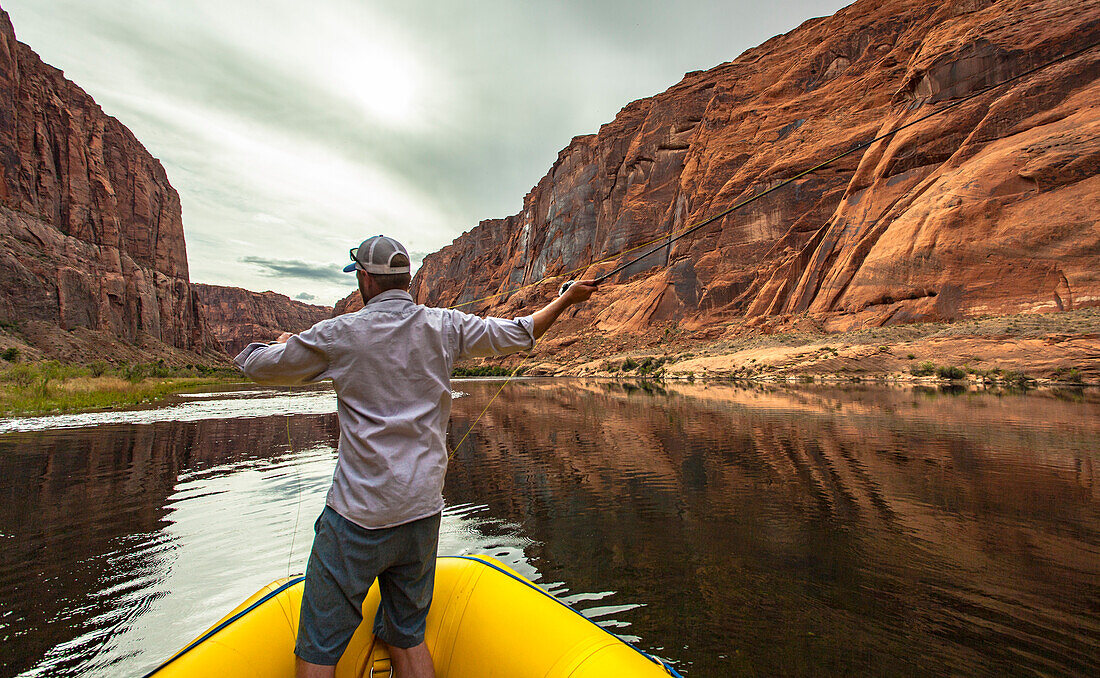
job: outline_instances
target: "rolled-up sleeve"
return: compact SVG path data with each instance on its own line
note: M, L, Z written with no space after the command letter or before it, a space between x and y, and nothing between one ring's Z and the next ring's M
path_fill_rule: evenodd
M297 385L319 381L324 379L329 366L329 357L318 325L289 338L285 344L273 344L251 343L233 361L250 378L259 383L269 385Z
M525 316L511 320L494 317L483 318L453 310L452 319L458 341L458 358L503 355L533 348L535 342L533 316Z

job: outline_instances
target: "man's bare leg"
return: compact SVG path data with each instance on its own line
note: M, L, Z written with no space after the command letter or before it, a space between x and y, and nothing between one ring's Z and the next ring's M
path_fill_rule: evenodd
M297 678L333 678L335 671L335 666L313 664L296 657L296 674Z
M425 643L423 642L418 645L406 649L389 646L391 660L396 678L437 678L430 654Z

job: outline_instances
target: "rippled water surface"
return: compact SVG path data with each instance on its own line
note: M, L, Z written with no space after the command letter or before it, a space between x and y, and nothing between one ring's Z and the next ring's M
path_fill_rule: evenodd
M531 380L510 383L459 449L449 468L440 551L445 554L486 553L505 561L613 632L671 661L687 675L1100 675L1100 398L1087 392L999 394L876 388L754 387L690 384L647 388L593 381ZM327 389L285 391L256 388L183 396L162 407L120 412L0 421L0 676L140 676L256 590L276 578L302 570L333 467L337 434L334 395ZM498 382L457 381L450 443L455 444L493 395Z

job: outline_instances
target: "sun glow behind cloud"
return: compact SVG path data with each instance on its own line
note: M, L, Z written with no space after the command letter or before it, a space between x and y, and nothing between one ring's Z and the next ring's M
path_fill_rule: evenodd
M308 81L328 95L333 102L344 102L364 117L365 122L396 128L415 128L427 122L422 115L428 103L424 98L430 91L437 96L441 90L428 87L429 70L410 47L416 40L366 3L334 0L324 3L289 2L285 0L266 0L258 12L256 4L216 2L206 25L217 27L222 41L240 48L253 55L258 62L272 65L290 76L290 80Z
M142 103L143 113L166 124L180 142L173 160L173 182L186 198L183 215L188 228L191 277L197 281L248 280L248 288L275 286L281 281L265 276L261 281L250 267L237 265L242 255L288 255L330 265L337 272L348 249L369 233L386 231L402 239L410 249L422 249L434 242L436 234L451 227L445 214L433 208L432 200L405 181L366 159L356 162L328 145L284 129L250 123L239 116L187 102L159 99ZM333 278L297 280L296 285L337 298L354 286L353 276L346 276L346 283L340 286ZM193 228L196 224L213 225L212 229Z

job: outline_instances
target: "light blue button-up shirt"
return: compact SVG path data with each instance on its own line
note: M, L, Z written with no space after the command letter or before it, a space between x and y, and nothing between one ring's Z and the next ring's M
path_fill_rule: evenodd
M390 527L435 514L443 509L442 489L448 457L445 438L451 405L450 376L455 359L506 354L534 347L533 317L527 316L516 319L482 318L458 311L417 305L406 291L390 290L373 297L362 310L323 321L281 344L251 343L234 360L245 374L260 384L295 385L331 379L337 396L340 433L337 465L326 503L346 519L368 529Z

